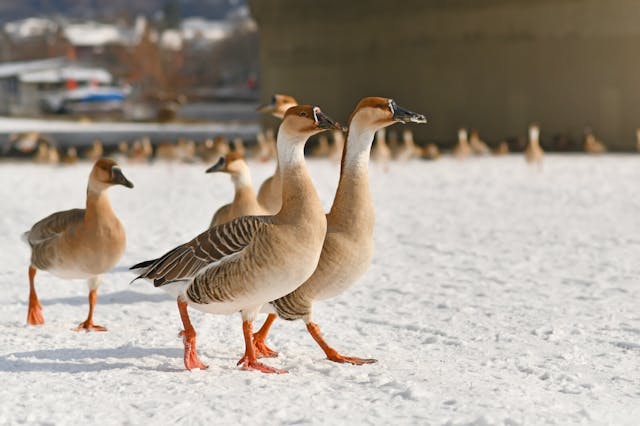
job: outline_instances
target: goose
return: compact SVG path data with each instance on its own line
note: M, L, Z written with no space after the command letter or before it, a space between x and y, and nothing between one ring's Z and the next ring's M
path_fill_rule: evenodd
M544 152L541 147L539 141L539 137L540 129L537 124L532 124L529 128L529 142L525 150L525 158L528 164L537 164L540 168L542 163Z
M606 152L607 150L606 146L601 141L597 140L595 136L591 131L587 131L585 138L584 147L584 152L591 154L600 154Z
M198 156L205 162L209 163L215 159L217 160L219 157L227 155L230 151L228 139L222 136L218 136L213 139L206 139L203 144L198 146L197 151Z
M469 140L469 144L471 149L474 154L479 155L486 155L490 154L490 150L486 143L481 139L480 139L478 130L473 129Z
M636 150L639 151L640 151L640 128L637 128L636 131Z
M336 163L340 163L342 155L344 144L344 134L342 130L332 130L333 141L333 145L332 143L329 148L329 152L328 156L331 161Z
M67 147L61 159L61 162L65 164L74 164L78 161L78 157L76 148L74 147Z
M509 146L507 142L507 141L502 140L504 141L500 142L493 152L493 154L498 156L505 155L509 153Z
M184 363L187 369L207 367L198 359L196 348L196 333L189 319L187 306L212 314L229 314L241 311L245 344L245 353L238 363L244 370L256 370L266 373L281 373L285 372L258 362L253 345L252 324L262 305L289 293L308 278L316 268L325 236L327 223L320 201L310 178L304 158L304 144L310 136L338 126L317 107L303 105L288 109L280 126L278 138L278 153L283 179L283 195L282 208L275 216L245 216L209 229L188 242L175 248L159 258L134 265L131 269L140 271L137 279L147 279L176 297L183 325Z
M318 135L317 144L313 148L311 152L311 156L320 158L321 157L327 157L329 153L329 138L324 134Z
M269 315L263 326L254 336L255 351L262 356L276 356L276 352L270 349L265 342L269 329L277 316L287 320L302 319L306 324L306 328L325 353L329 360L340 363L363 364L375 362L375 360L344 356L328 345L321 335L319 326L313 321L312 310L314 301L335 297L350 288L368 269L373 253L374 212L369 187L368 168L369 158L374 136L380 129L398 122L426 123L426 117L399 107L391 98L369 97L361 100L351 115L346 143L342 159L339 183L331 210L327 215L327 231L318 265L313 275L292 292L270 303L268 307L276 312Z
M453 149L453 155L460 159L467 157L471 154L471 148L469 145L467 137L467 130L461 127L458 131L458 141Z
M385 130L386 129L382 128L377 130L375 137L375 143L371 151L371 159L375 162L382 164L384 172L387 172L389 168L389 162L391 158L391 152L386 143L385 138Z
M248 165L240 154L234 152L220 158L218 162L205 171L206 173L223 172L230 175L235 188L235 194L233 202L220 207L215 213L211 222L210 227L216 226L230 221L238 217L247 216L267 215L266 211L258 202L251 181L251 177Z
M414 141L413 133L410 128L403 131L403 143L398 152L396 157L398 160L405 161L412 159L421 154L422 150L417 147Z
M436 160L440 158L440 151L438 147L435 143L428 143L422 150L421 154L421 158L427 160Z
M266 179L259 188L258 195L258 201L270 214L274 214L278 212L281 206L282 200L282 178L280 174L279 161L276 157L276 168L273 175ZM277 94L272 97L271 103L258 108L259 112L268 113L277 118L282 119L287 110L291 107L297 105L297 101L292 97L287 95Z
M74 279L88 279L89 289L89 311L87 319L78 326L75 330L96 331L106 331L106 328L93 323L93 315L101 275L112 268L123 254L126 241L125 230L112 209L109 201L107 189L117 184L133 189L133 184L125 177L117 163L109 159L100 159L94 165L90 174L87 189L86 208L56 212L33 225L30 230L23 234L23 239L31 246L31 258L28 272L30 288L27 322L31 325L45 324L41 307L36 293L34 280L37 270L47 271L61 278Z
M244 146L244 142L242 138L240 137L235 137L232 142L233 152L237 153L243 157L245 157L246 154L246 150Z
M388 138L387 145L389 147L391 154L391 158L396 159L400 156L403 148L402 144L398 141L398 134L394 129L388 131L387 138Z
M89 160L93 162L97 161L99 159L103 156L104 152L103 144L99 139L95 139L92 144L91 147L87 148L84 152L84 157Z

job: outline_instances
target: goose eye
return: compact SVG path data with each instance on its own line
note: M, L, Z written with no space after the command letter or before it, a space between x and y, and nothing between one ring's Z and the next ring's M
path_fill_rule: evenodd
M308 116L307 115L307 113L303 111L299 113L299 116L304 117Z

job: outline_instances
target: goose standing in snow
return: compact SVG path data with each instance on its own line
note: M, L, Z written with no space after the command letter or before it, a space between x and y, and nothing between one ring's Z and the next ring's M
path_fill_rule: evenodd
M44 324L41 307L36 293L34 280L37 270L47 271L62 278L75 279L88 279L89 287L89 313L87 319L78 326L76 330L96 331L106 331L105 327L93 324L93 313L97 298L97 292L101 275L111 269L121 257L125 248L126 238L124 229L111 207L107 192L111 186L120 185L133 189L133 184L124 176L117 163L109 159L100 159L95 163L90 174L87 190L86 208L69 210L55 213L39 221L23 237L31 248L31 262L29 268L30 295L27 322L32 325Z
M498 146L494 149L493 154L497 156L506 155L509 153L509 146L507 142L508 141L503 141L498 144Z
M467 139L468 137L467 130L461 127L458 131L458 140L456 144L453 149L453 155L457 158L462 159L470 155L472 151Z
M544 152L540 145L539 141L539 137L540 129L538 125L534 124L529 127L529 142L525 150L525 158L528 164L537 164L541 169Z
M479 155L486 155L490 154L490 150L486 143L480 138L478 130L473 129L470 136L469 143L471 149L474 154Z
M282 199L282 178L280 173L279 160L280 159L276 158L276 168L274 174L263 182L259 189L257 198L259 203L271 214L277 213L281 207ZM287 95L275 94L272 98L270 103L260 107L257 111L270 114L277 118L282 119L287 110L291 107L297 105L297 101L292 97Z
M376 132L375 139L375 143L371 151L371 158L373 161L381 164L385 172L388 172L389 168L389 162L391 158L391 152L389 148L386 143L385 136L385 128L381 128Z
M189 242L179 246L157 259L140 263L131 268L141 272L138 278L151 279L156 287L161 287L178 298L178 306L183 323L184 361L186 369L205 368L196 353L196 333L188 317L187 306L209 313L222 314L241 313L246 352L239 362L243 369L258 370L267 373L284 372L258 362L253 345L252 323L263 304L290 293L310 276L316 268L325 236L327 223L321 204L308 172L304 157L304 145L310 136L339 126L316 107L303 105L288 109L280 127L278 137L278 154L283 180L283 198L281 210L275 216L245 216L209 229Z
M373 253L374 212L369 187L368 168L369 158L374 136L380 129L398 122L426 123L426 118L422 115L401 108L391 99L375 97L361 99L351 115L346 145L343 153L339 183L331 210L327 215L327 232L318 265L313 275L292 292L270 303L271 306L281 318L288 320L303 319L309 332L331 361L357 364L372 363L376 360L344 356L328 345L321 335L319 327L312 319L312 309L314 301L326 299L339 295L352 286L368 269ZM262 356L273 356L278 355L266 345L265 340L271 325L276 318L276 314L271 313L262 328L254 336L255 350Z
M216 226L230 221L238 217L247 216L251 216L266 215L267 213L263 207L259 205L256 195L252 185L249 167L240 154L234 152L220 158L218 162L205 171L208 173L221 172L230 174L235 190L235 195L232 202L221 207L215 212L211 222L210 227Z
M606 153L607 149L603 142L598 140L593 133L588 129L585 136L584 149L585 152L591 154L597 154Z

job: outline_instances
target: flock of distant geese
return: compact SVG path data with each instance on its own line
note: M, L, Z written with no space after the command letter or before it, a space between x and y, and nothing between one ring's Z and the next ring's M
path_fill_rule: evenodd
M95 161L105 155L134 162L142 163L155 159L171 161L192 162L199 160L208 163L231 152L235 152L244 158L253 158L262 161L270 161L276 158L275 137L273 129L259 132L256 136L257 143L245 148L244 139L237 137L231 140L223 136L207 139L200 143L184 138L179 138L175 143L170 141L162 142L154 146L147 135L131 142L121 141L114 150L107 151L99 139L94 140L91 146L84 149L71 146L59 150L51 139L37 132L30 132L10 135L5 152L12 151L29 155L36 164L74 164L80 159ZM377 131L371 154L372 161L383 164L386 170L391 160L405 161L416 158L427 160L436 160L441 157L442 151L435 142L420 146L415 143L412 130L404 129L401 142L397 132L381 129ZM504 140L491 149L481 138L478 131L474 129L470 133L464 128L459 128L457 141L451 152L455 158L464 158L470 156L505 155L510 152L509 144ZM326 134L321 134L306 155L316 158L328 158L336 163L340 161L344 142L344 134L342 130L336 129L331 132L331 140ZM544 155L539 139L540 129L538 124L532 124L529 128L529 135L524 151L526 160L531 163L539 163ZM588 129L585 132L583 151L590 154L600 154L607 151L607 146ZM286 95L274 95L273 101L285 106L297 104L294 98ZM640 151L640 128L637 132L637 150ZM259 110L266 111L263 106Z
M410 128L403 132L403 144L386 143L384 129L395 123L427 123L424 116L402 108L392 99L372 97L362 99L351 114L345 141L342 127L313 105L299 105L292 97L277 95L260 110L281 119L276 142L271 131L259 137L254 157L265 159L276 158L275 173L263 183L256 194L253 188L248 165L244 159L247 153L240 139L233 140L232 147L221 137L198 146L188 141L156 146L155 157L191 162L198 154L204 161L215 162L207 171L228 173L235 188L234 200L216 210L207 231L155 258L131 266L138 279L147 280L175 297L183 326L184 364L188 370L206 368L196 351L196 332L189 318L188 307L212 314L241 313L245 352L238 363L244 369L272 373L285 372L259 362L258 358L278 356L265 342L275 319L303 320L309 333L331 361L358 365L372 363L374 359L344 356L327 343L313 319L313 306L316 301L335 297L350 288L368 269L373 255L374 210L369 188L368 159L385 162L392 158L407 159L420 156L435 159L439 154L436 146L416 147ZM94 324L93 317L101 275L113 268L120 259L126 246L125 229L111 208L106 190L115 185L134 188L115 160L104 158L101 144L96 142L84 155L95 162L88 179L86 208L57 212L37 222L22 236L32 249L28 274L30 287L27 323L33 325L45 324L35 286L36 271L43 270L63 278L89 280L89 314L75 330L106 331L105 327ZM322 136L310 154L340 160L340 178L331 210L325 214L306 166L305 145L310 137L328 132L333 135L333 144ZM453 154L458 157L489 154L490 150L474 131L468 139L466 130L461 128ZM149 139L142 139L131 148L119 147L118 152L133 160L149 159L153 151ZM532 125L525 157L530 163L539 163L544 155L538 140L539 127ZM260 312L269 313L259 332L253 333L253 321ZM51 162L51 150L45 156L39 143L35 159ZM496 153L503 154L509 151L501 143ZM70 156L67 150L61 161Z

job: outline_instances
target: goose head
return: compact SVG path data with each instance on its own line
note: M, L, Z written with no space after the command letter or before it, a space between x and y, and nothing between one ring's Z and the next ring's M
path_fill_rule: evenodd
M468 137L468 134L466 129L464 128L460 128L458 131L458 141L462 142L463 141L467 141Z
M224 156L220 157L218 161L212 166L206 170L206 173L211 173L220 172L227 173L233 176L242 174L248 171L248 166L244 159L242 155L236 152L231 152Z
M289 134L299 136L305 140L311 136L326 130L337 129L341 129L340 125L321 111L319 107L310 105L300 105L289 108L286 112L279 130Z
M128 188L132 188L134 187L133 183L126 178L119 166L114 160L106 158L97 160L92 169L89 179L89 189L95 192L99 192L115 185L122 185Z
M538 141L539 137L540 130L539 125L535 124L531 124L529 128L529 137L533 142L533 140Z
M368 128L372 130L378 130L398 122L403 123L426 123L427 121L424 115L413 112L401 107L392 99L380 97L368 97L361 100L356 107L350 118L350 124L354 124L362 128Z
M289 108L298 105L296 99L291 96L282 94L274 94L271 99L270 102L261 106L256 109L260 112L270 114L277 118L282 119Z

